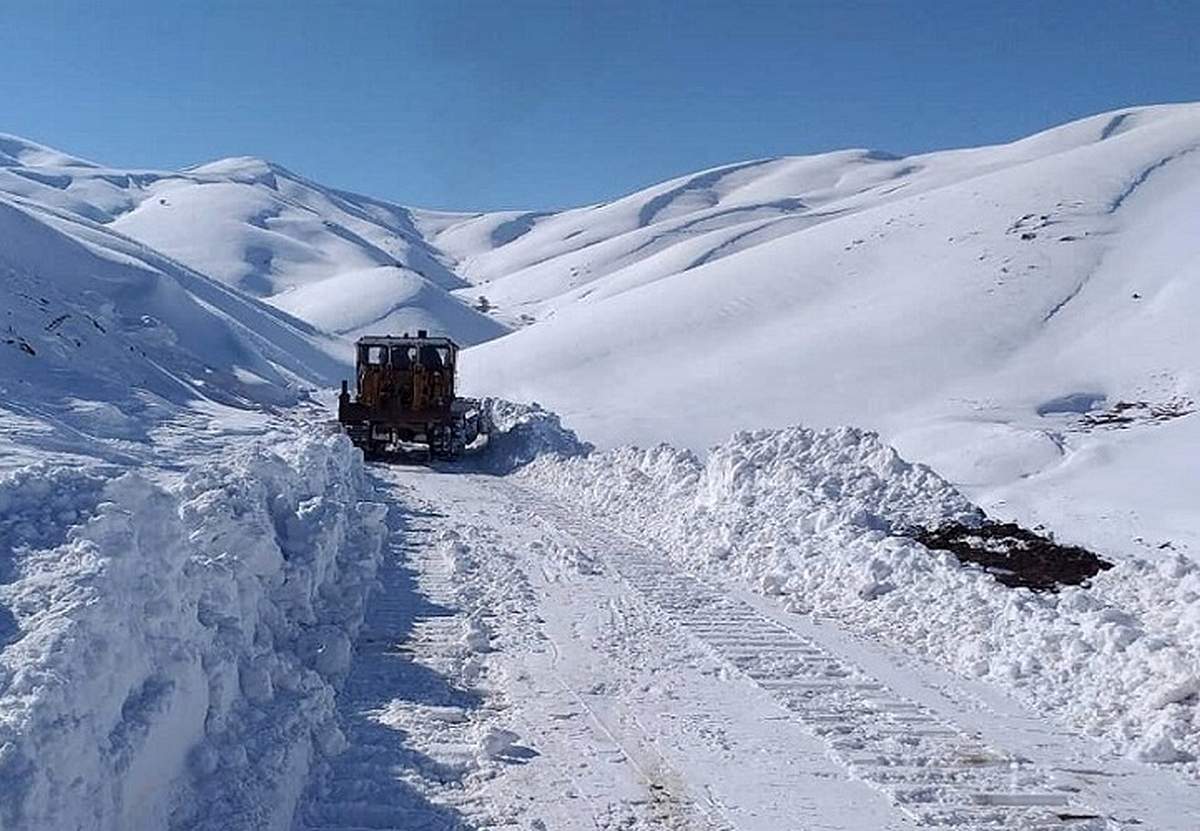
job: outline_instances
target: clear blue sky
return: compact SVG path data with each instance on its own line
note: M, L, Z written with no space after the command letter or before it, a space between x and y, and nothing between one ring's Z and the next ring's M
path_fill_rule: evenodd
M559 207L602 200L681 173L746 158L866 146L903 153L1008 140L1060 122L1129 104L1200 99L1200 2L1045 2L970 0L955 2L580 2L320 2L136 0L0 2L0 132L16 133L115 166L176 167L229 155L265 156L319 181L410 204L459 209Z

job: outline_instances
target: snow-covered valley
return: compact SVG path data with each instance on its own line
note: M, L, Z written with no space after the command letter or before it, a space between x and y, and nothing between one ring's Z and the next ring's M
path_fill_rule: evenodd
M1194 828L1200 812L1200 394L1193 313L1200 307L1200 104L1108 112L1007 145L903 157L863 150L747 161L676 179L607 203L561 211L453 213L411 208L326 187L263 159L233 158L176 171L116 170L12 136L0 137L0 829L337 828L585 829ZM493 401L497 432L485 454L455 465L411 468L368 465L330 423L333 386L351 374L355 337L423 329L460 341L465 393L546 405L553 412ZM980 524L984 511L1093 551L1113 567L1052 593L1019 588L917 541L913 529Z

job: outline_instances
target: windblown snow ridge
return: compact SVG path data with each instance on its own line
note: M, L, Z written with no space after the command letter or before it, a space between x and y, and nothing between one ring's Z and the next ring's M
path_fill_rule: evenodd
M299 440L270 450L254 445L223 461L199 465L177 486L165 491L134 472L112 477L49 464L26 468L0 479L0 792L0 828L285 828L313 756L338 750L342 742L333 707L334 690L345 673L381 548L384 507L373 502L358 453L341 437Z
M851 631L895 645L972 678L984 678L1009 688L1038 707L1110 740L1115 747L1145 761L1182 764L1195 773L1200 752L1200 673L1200 566L1179 555L1151 563L1129 558L1095 577L1089 587L1067 586L1057 595L1005 587L981 570L964 567L946 552L931 551L902 534L909 528L981 524L984 514L930 468L906 462L874 434L849 427L819 431L796 427L738 434L704 458L664 445L645 450L627 446L588 456L538 458L517 474L526 482L629 532L688 568L747 583L765 594L780 596L791 609L835 618Z

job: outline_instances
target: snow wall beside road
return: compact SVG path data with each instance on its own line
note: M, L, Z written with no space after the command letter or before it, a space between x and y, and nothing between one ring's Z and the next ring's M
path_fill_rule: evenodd
M333 692L344 673L382 545L385 507L375 503L357 451L341 436L239 450L223 461L202 464L167 491L134 473L108 476L47 464L21 469L0 480L0 800L1 829L285 828L313 754L336 752L343 741L334 717Z

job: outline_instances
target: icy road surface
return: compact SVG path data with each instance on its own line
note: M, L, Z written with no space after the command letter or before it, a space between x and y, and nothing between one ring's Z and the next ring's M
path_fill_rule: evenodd
M392 538L339 704L348 747L314 772L296 814L296 829L676 829L724 831L937 828L1195 829L1200 790L1160 770L1113 758L1089 740L1039 718L990 688L957 679L910 657L891 653L822 621L784 612L767 598L709 585L638 543L635 529L609 529L504 478L417 469L376 467L374 471L393 496Z

